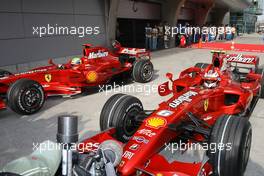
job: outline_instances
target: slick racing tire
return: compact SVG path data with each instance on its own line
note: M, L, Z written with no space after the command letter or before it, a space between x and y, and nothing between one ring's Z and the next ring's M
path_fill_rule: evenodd
M24 115L28 115L33 114L39 111L42 107L45 101L45 94L43 89L41 85L37 82L32 80L26 79L20 79L11 85L7 93L7 98L8 106L14 111L19 114Z
M264 98L264 65L260 66L260 67L257 72L257 73L262 75L261 84L261 88L259 93L260 97L260 98Z
M133 66L132 77L134 80L135 81L141 83L145 83L151 81L153 76L154 70L153 65L149 59L138 59L140 60L136 60Z
M12 73L8 71L0 69L0 78L6 77L12 75Z
M207 68L209 64L205 63L196 63L194 67L203 69Z
M252 130L251 125L247 118L236 116L228 115L224 115L217 120L211 132L210 141L210 147L208 155L209 155L210 161L213 167L213 171L216 176L229 176L233 175L238 176L243 176L245 170L249 159L251 145L252 135Z
M112 96L108 99L104 105L100 115L100 127L101 131L103 131L112 127L113 127L112 120L113 119L109 118L109 115L112 109L112 107L114 107L118 102L119 100L120 102L120 97L122 97L125 95L120 93L118 94L116 94Z
M143 111L143 106L141 102L138 98L128 95L121 94L117 94L110 97L110 98L106 103L103 108L101 112L100 119L100 124L101 130L105 130L110 128L113 127L116 129L116 138L121 141L124 142L128 141L134 133L135 133L139 126L135 121L135 117L141 112Z

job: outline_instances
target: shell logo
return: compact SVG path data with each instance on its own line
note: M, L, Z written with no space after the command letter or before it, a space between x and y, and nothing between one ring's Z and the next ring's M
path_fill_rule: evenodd
M97 77L97 72L93 71L91 71L87 73L86 77L87 81L91 82L95 82L96 81L98 76Z
M167 123L166 119L159 117L154 117L147 119L146 124L147 127L158 129L161 127L164 127Z

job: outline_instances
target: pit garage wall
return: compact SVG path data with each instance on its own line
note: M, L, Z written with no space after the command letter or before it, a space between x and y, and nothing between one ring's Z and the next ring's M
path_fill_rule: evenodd
M9 67L3 67L13 72L26 70L39 65L47 64L47 58L59 58L58 61L64 61L66 56L79 55L82 53L81 44L85 43L100 44L106 44L105 27L106 4L104 0L1 0L0 5L0 67L7 66ZM47 26L47 24L53 25L58 24L58 26L99 26L101 34L97 35L87 36L84 38L80 38L76 36L56 35L41 38L32 34L33 32L32 26Z

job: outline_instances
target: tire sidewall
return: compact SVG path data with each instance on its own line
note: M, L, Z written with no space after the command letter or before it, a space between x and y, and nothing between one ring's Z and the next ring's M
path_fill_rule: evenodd
M249 158L251 143L252 131L251 126L249 122L246 118L238 116L223 116L218 119L215 124L213 128L210 140L210 144L215 142L217 145L221 143L226 144L230 142L232 146L230 151L225 149L223 150L216 149L218 150L214 153L209 152L210 163L212 164L215 176L219 176L219 170L221 175L234 175L234 172L238 176L242 176L245 170ZM244 148L245 150L247 140L249 140L249 147L248 156L245 156Z
M153 65L150 60L144 59L140 59L142 60L137 60L134 64L132 74L133 79L137 82L145 83L151 81L153 77L154 70L152 69L154 68ZM151 73L151 76L149 78L145 78L144 75L144 68L146 67L149 66L151 70L150 69Z
M8 99L7 97L8 106L14 111L20 114L24 115L28 115L33 114L37 112L41 109L44 104L45 100L45 95L43 87L37 82L32 80L26 79L21 79L19 80L18 80L10 86L8 91L7 94ZM23 100L23 95L28 89L33 89L35 90L39 97L38 103L34 106L36 107L31 107L27 106Z
M39 102L36 107L27 107L27 105L23 101L22 97L23 99L23 94L31 88L33 87L31 87L25 86L24 88L19 90L17 96L18 96L17 100L18 98L17 104L18 108L23 111L30 114L36 112L40 110L44 103L44 99L45 97L43 89L41 85L35 83L32 85L37 92L37 93L40 98Z
M132 110L138 110L138 112L143 111L143 107L141 103L142 102L134 102L128 105L124 105L123 107L124 107L119 113L119 119L115 119L117 120L117 128L116 126L117 131L117 135L120 140L124 141L128 141L131 137L133 134L134 133L129 134L127 134L125 129L124 129L126 125L125 124L125 123L128 119L128 113ZM135 128L134 132L137 130Z

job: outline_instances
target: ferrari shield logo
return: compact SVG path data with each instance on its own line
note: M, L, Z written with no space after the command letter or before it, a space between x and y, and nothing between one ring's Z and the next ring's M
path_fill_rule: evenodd
M45 77L45 81L47 82L51 82L52 78L51 74L46 74Z
M208 109L209 104L209 100L207 98L204 102L204 110L207 111Z

